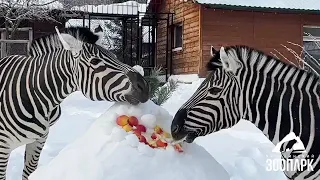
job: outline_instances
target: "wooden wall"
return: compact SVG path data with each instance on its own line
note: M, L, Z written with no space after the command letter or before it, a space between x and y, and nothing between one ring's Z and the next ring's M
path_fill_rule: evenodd
M36 39L47 35L55 32L55 26L58 26L59 29L65 27L65 20L60 19L60 22L47 21L43 20L26 21L26 20L21 22L20 27L32 27L33 31L33 39ZM27 53L27 45L25 44L11 44L11 54L24 55L28 54ZM14 37L14 39L24 40L28 40L29 38L29 33L26 31L22 32L17 32ZM2 24L1 28L4 28L4 20L0 18L0 24Z
M203 76L207 73L204 67L210 58L210 46L212 45L216 48L223 46L239 44L246 45L260 49L269 54L275 54L280 58L282 58L278 51L295 64L299 63L289 51L284 48L281 44L288 46L298 53L301 53L301 48L287 43L288 41L297 44L302 45L303 41L303 25L320 25L320 15L308 15L284 13L264 12L243 11L239 11L215 9L208 9L201 6L202 22L201 21L202 35L202 57L200 75ZM287 61L284 57L282 60Z
M166 13L170 12L175 13L173 22L174 24L179 23L183 23L183 49L179 51L172 52L172 48L169 46L169 56L171 52L172 54L173 57L172 62L174 74L191 73L198 73L200 57L200 32L200 17L199 12L200 5L193 3L189 1L185 2L178 0L165 0L159 7L159 12ZM167 43L167 33L168 28L166 22L167 21L159 21L157 31L157 65L161 65L165 66L166 62L166 46L168 42L171 45L170 37ZM167 14L163 14L158 16L161 18L166 18ZM169 38L171 35L169 32Z

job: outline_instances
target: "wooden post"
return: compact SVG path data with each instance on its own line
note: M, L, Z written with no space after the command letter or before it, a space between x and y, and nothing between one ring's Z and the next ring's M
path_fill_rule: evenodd
M33 37L33 31L31 27L29 30L29 41L27 45L27 52L28 54L32 43Z
M7 51L7 44L12 44L16 43L21 44L27 44L27 54L29 51L29 47L30 49L33 38L33 29L30 27L26 27L22 28L17 28L17 31L27 31L29 32L28 36L29 36L28 40L16 40L6 39L6 29L4 28L0 28L1 36L0 42L1 52L1 58L6 57L8 55L6 51ZM7 29L10 31L12 31L12 28Z
M5 57L6 55L6 51L7 47L6 49L6 43L4 42L0 42L1 46L1 58ZM1 40L5 40L6 38L6 32L5 31L1 31Z

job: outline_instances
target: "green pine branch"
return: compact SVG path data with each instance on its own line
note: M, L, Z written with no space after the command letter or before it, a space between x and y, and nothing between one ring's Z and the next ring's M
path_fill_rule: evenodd
M172 93L176 90L178 86L178 82L173 80L169 80L166 84L163 84L158 78L163 72L161 67L152 70L151 75L147 77L145 77L148 82L149 82L150 86L150 96L149 98L156 104L160 106L161 105L167 101L172 95Z

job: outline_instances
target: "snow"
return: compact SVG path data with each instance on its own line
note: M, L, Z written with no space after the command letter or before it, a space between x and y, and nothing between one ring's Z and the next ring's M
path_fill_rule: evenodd
M90 22L87 18L83 23L83 19L70 19L66 22L65 26L66 28L74 26L85 26L89 27L89 21L90 23L90 30L93 32L100 24L100 26L103 30L103 35L101 32L97 33L96 34L100 37L102 36L98 43L107 49L114 49L115 47L112 38L114 38L118 36L118 35L113 33L106 27L106 23L112 24L113 22L109 20L103 20L91 19Z
M267 0L269 1L261 0L197 0L195 1L201 4L219 4L226 5L241 6L256 7L275 8L296 9L319 10L320 10L320 1L316 0Z
M201 167L202 161L209 164L218 161L228 173L231 180L287 180L281 171L266 171L266 159L271 156L274 146L252 123L242 120L232 128L225 130L203 137L197 138L193 147L188 147L188 153L193 155L179 159L177 156L181 156L181 154L175 154L171 156L169 152L156 151L154 155L147 146L140 146L136 147L136 141L133 136L123 131L117 130L106 124L117 115L105 114L114 103L107 102L96 102L88 100L79 92L75 92L68 97L62 104L62 115L59 121L51 128L47 142L41 155L39 164L40 168L34 173L34 177L44 172L52 173L56 171L58 177L62 171L66 172L62 179L69 177L76 177L77 180L85 179L85 175L89 179L101 178L104 174L115 174L109 171L103 172L104 169L112 168L122 175L119 179L124 179L129 178L133 180L143 179L145 173L152 174L152 179L166 179L164 171L167 167L168 163L168 157L170 157L170 166L173 167L179 166L180 171L176 171L172 176L183 176L192 177L190 165L183 167L192 157L192 163L199 164L195 167ZM167 113L172 116L187 99L191 97L203 80L196 75L181 75L171 77L187 83L179 83L177 90L173 93L171 98L161 106L160 111ZM24 146L12 151L7 172L8 176L7 180L20 180L23 167ZM145 114L152 114L156 112L146 112L137 107L133 107L127 112L140 117ZM59 164L67 169L65 171L60 168L54 168ZM210 167L208 173L217 171L214 168ZM110 135L114 133L113 138L114 141L110 142ZM115 137L122 139L122 143L117 142ZM121 153L126 154L126 158L119 157ZM120 110L125 111L124 107L120 107L117 111ZM139 152L145 155L133 155ZM108 180L117 179L110 176ZM149 166L153 171L146 170ZM208 158L208 152L213 158ZM158 153L161 158L156 159ZM129 162L135 165L128 166ZM50 180L50 177L41 179ZM107 158L109 158L107 162L103 162ZM130 170L132 168L136 169L136 171ZM204 179L202 177L193 179ZM136 172L143 172L141 175ZM90 135L96 135L92 138ZM77 149L73 149L78 145ZM61 165L59 161L63 162Z
M140 66L140 65L136 65L132 67L139 72L143 77L144 75L144 71L143 67Z
M229 175L219 163L202 147L196 144L187 144L184 148L184 153L180 154L173 149L154 149L142 143L139 143L136 136L125 131L115 123L116 115L122 115L122 108L129 112L130 106L122 103L116 103L92 124L89 130L80 138L75 142L69 145L49 164L41 167L34 173L30 176L29 180L57 180L66 180L75 179L80 180L131 179L135 177L140 180L159 179L174 180L179 179L190 180L199 179L206 180L230 180ZM146 103L139 105L139 109L143 109L143 115L136 118L141 119L141 124L146 124L148 128L153 128L157 124L162 124L165 131L170 130L171 116L151 101ZM110 128L104 128L109 126L113 127L110 136ZM66 158L74 160L66 163ZM133 114L126 114L129 116Z
M177 81L181 83L189 83L189 84L193 82L197 82L195 81L199 80L199 76L196 74L189 74L185 75L182 75L184 76L178 75L173 75L169 77L169 80L172 80Z
M41 5L45 4L47 4L43 6L43 7L51 9L63 9L63 4L58 1L54 1L54 2L51 0L38 0L39 3L37 3Z
M141 124L148 128L153 128L156 124L156 117L152 114L146 114L142 116L141 119ZM170 124L169 125L170 127Z
M139 13L137 12L146 12L146 4L141 4L135 1L125 1L127 2L120 3L116 3L105 5L92 5L76 6L71 8L71 10L78 10L86 12L100 13L113 14L128 14L135 15Z
M142 39L143 43L152 43L152 27L151 25L149 26L142 26L142 34L143 38ZM156 29L154 29L155 33L153 34L156 34ZM154 40L154 44L156 41L156 37Z

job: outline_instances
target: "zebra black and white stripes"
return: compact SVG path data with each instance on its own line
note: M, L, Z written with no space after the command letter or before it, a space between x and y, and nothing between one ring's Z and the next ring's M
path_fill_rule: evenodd
M206 135L233 126L241 119L245 119L250 121L254 124L275 144L282 140L288 133L293 132L300 138L309 154L314 156L313 166L315 171L291 172L285 172L288 177L294 179L320 179L320 138L320 80L316 75L283 62L258 50L245 46L228 46L217 51L212 48L212 57L207 66L211 72L190 99L179 109L174 118L171 128L173 138L180 140L185 138L187 142L192 142L196 137Z
M36 169L41 151L44 145L49 132L49 127L53 125L59 118L61 114L60 103L70 94L75 91L80 90L88 98L94 101L104 100L122 102L126 101L132 104L136 104L148 101L149 91L149 85L139 73L129 66L122 63L115 59L113 55L95 43L99 38L87 28L73 27L65 30L65 33L58 32L36 40L32 44L28 56L14 55L0 59L0 180L4 180L9 155L12 150L21 145L26 144L25 159L22 179L27 180L29 175Z

